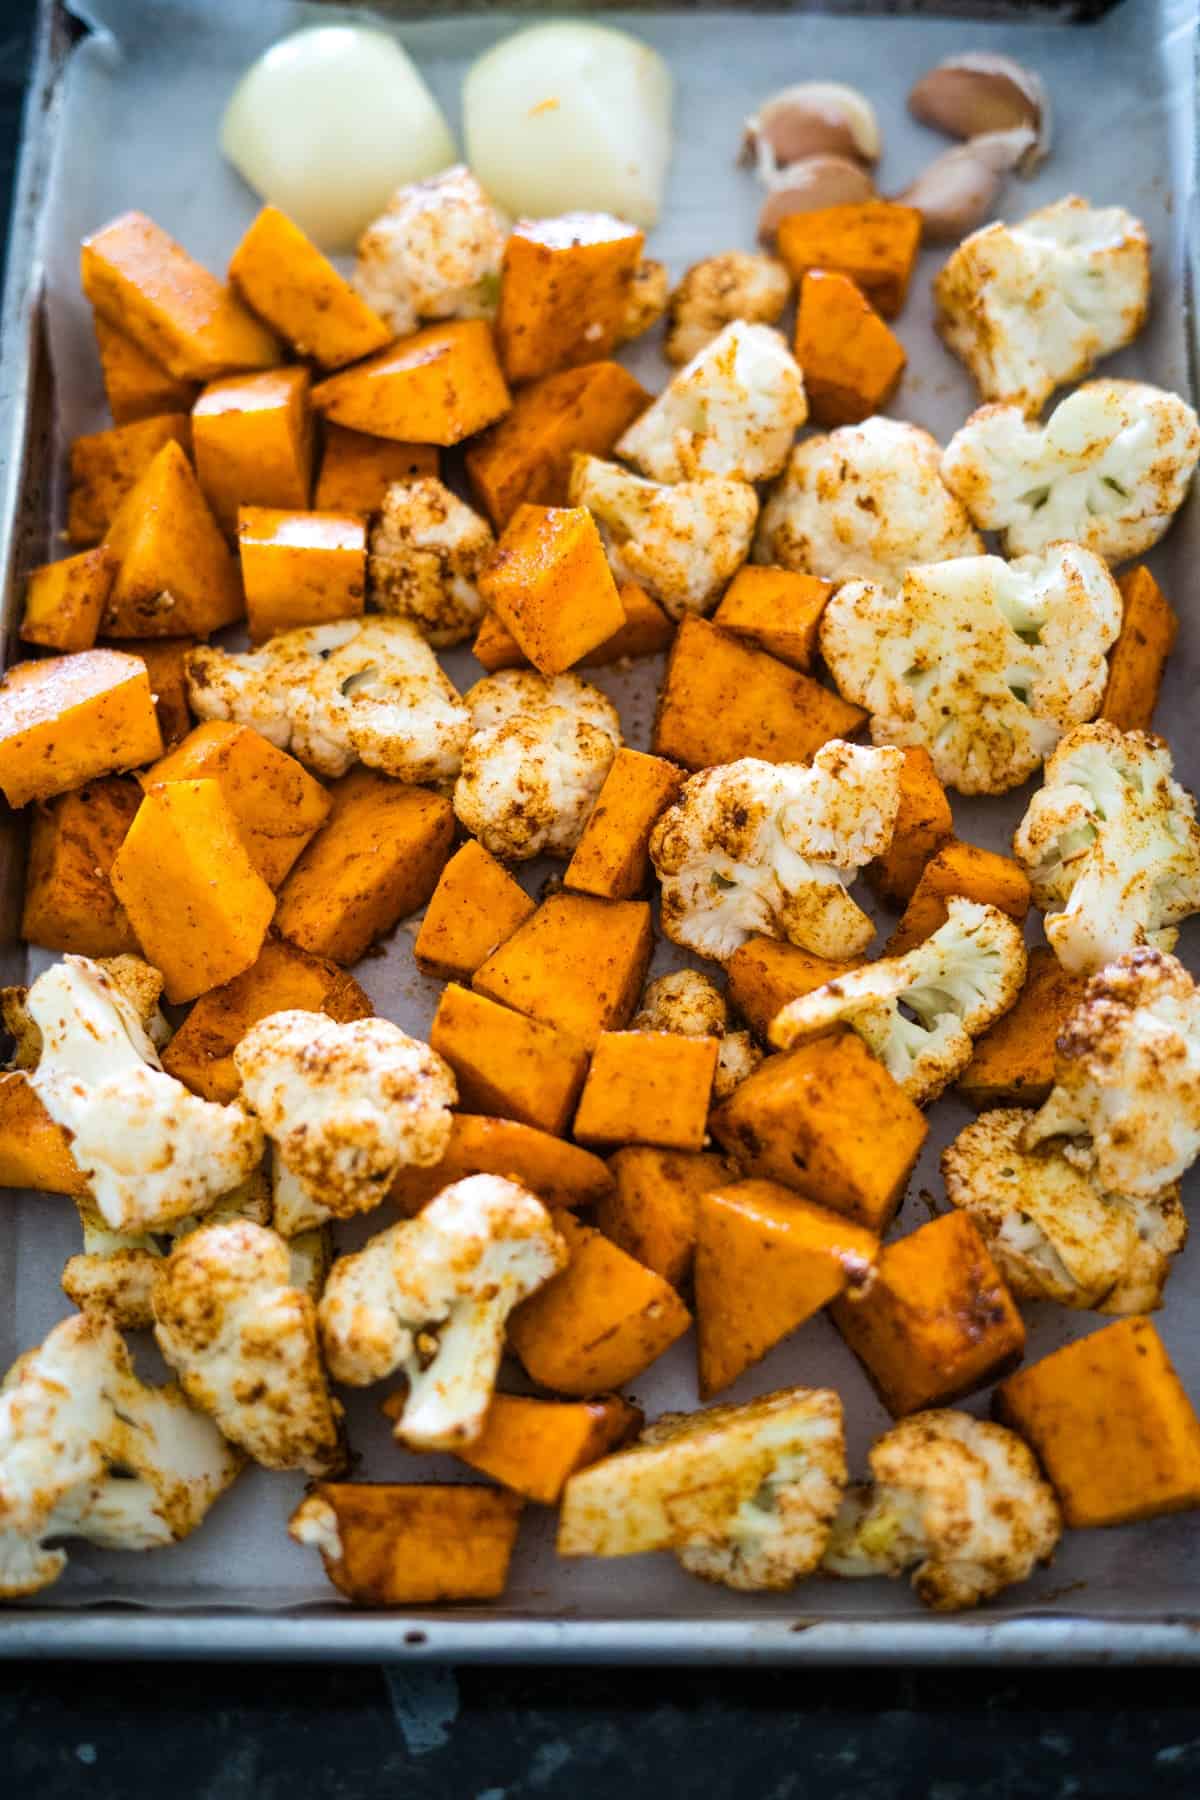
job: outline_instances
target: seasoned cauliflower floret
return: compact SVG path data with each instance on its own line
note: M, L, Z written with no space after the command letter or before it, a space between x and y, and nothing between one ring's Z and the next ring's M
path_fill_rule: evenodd
M914 1102L923 1106L934 1101L970 1061L974 1040L1014 1004L1025 979L1027 960L1021 928L998 908L953 896L947 901L948 919L927 939L902 955L887 957L854 970L786 1004L770 1026L770 1042L786 1050L845 1021L860 1036Z
M1143 383L1105 378L1086 384L1062 401L1045 424L1028 421L1016 405L988 405L973 413L948 444L941 465L942 477L979 527L1001 532L1006 556L1031 554L1060 539L1078 543L1116 564L1144 552L1163 536L1185 497L1200 451L1200 424L1192 408L1178 395Z
M395 1427L397 1439L415 1449L452 1449L472 1442L480 1433L492 1396L510 1312L564 1267L569 1253L541 1202L516 1183L495 1175L474 1175L448 1186L418 1215L372 1237L361 1251L335 1261L318 1311L326 1360L334 1378L361 1387L399 1371L408 1381L407 1401Z
M95 961L69 955L36 979L27 996L28 1014L41 1035L41 1056L29 1079L50 1117L70 1135L72 1152L104 1224L119 1232L153 1229L207 1209L248 1175L264 1154L261 1128L237 1105L223 1105L198 1098L162 1069L158 1054L131 1005Z
M413 332L421 320L491 317L498 301L502 258L510 227L507 217L495 207L469 169L459 164L431 178L396 190L383 213L369 224L359 239L353 285L399 337Z
M213 1419L224 1436L267 1469L299 1469L313 1476L333 1474L345 1464L341 1406L331 1395L319 1352L315 1305L309 1295L293 1283L288 1245L273 1230L245 1221L205 1225L182 1241L160 1267L153 1294L156 1342L190 1401Z
M157 1050L162 1050L173 1034L160 1006L164 982L161 972L138 956L126 953L113 957L94 959L97 965L133 1009L144 1031ZM41 1032L28 1011L28 988L22 985L0 989L0 1023L15 1042L10 1067L30 1071L36 1067L42 1051Z
M719 1044L718 1060L713 1083L713 1104L723 1101L760 1063L764 1056L748 1030L728 1031L728 1009L722 992L708 976L688 968L665 974L648 983L643 993L641 1007L629 1025L631 1030L664 1032L685 1036L718 1038Z
M623 343L639 337L651 328L666 310L670 292L670 278L666 267L662 262L643 257L633 271L618 340Z
M1123 733L1103 720L1072 729L1045 764L1042 789L1035 793L1013 839L1013 851L1029 875L1035 899L1045 913L1046 936L1063 966L1075 973L1092 973L1141 943L1171 951L1176 941L1178 923L1200 909L1200 834L1193 797L1173 779L1171 754L1162 740L1140 732Z
M770 479L781 471L797 430L808 416L802 372L780 334L771 328L735 319L698 353L619 440L615 449L644 475L662 482L678 482L708 475L751 482Z
M676 620L688 612L708 613L749 552L759 505L754 488L745 481L714 477L665 485L642 479L618 465L590 455L574 455L569 486L569 504L588 507L596 522L616 581L637 583Z
M187 656L189 701L199 719L230 719L250 726L321 775L336 779L357 761L396 778L418 783L438 781L456 776L470 725L463 703L415 625L405 618L372 617L286 631L254 651L233 653L202 645Z
M1070 726L1092 718L1103 702L1108 670L1105 654L1120 632L1123 601L1103 560L1073 544L1058 544L1009 565L997 556L968 557L909 569L898 591L863 582L846 582L830 600L820 624L821 651L842 695L869 709L874 742L928 748L941 781L967 794L1004 792L1028 779Z
M1019 1298L1052 1301L1071 1308L1114 1314L1140 1314L1158 1309L1173 1258L1186 1243L1187 1223L1176 1184L1140 1200L1108 1193L1092 1171L1076 1166L1055 1144L1026 1147L1026 1135L1036 1116L1023 1109L996 1109L971 1122L942 1155L942 1170L950 1203L968 1213L981 1232L1011 1292Z
M938 1612L969 1609L1030 1576L1038 1564L1050 1562L1062 1532L1062 1519L1054 1492L1041 1475L1033 1453L1014 1432L955 1410L937 1409L901 1421L875 1441L868 1458L872 1480L849 1490L835 1524L824 1561L825 1570L844 1577L901 1576L915 1565L912 1585L923 1604Z
M368 566L370 599L381 612L410 620L427 642L439 648L458 644L476 629L484 609L477 587L478 575L494 553L495 537L486 521L435 477L425 477L391 484L386 494L381 515L371 529Z
M1035 211L1017 225L994 222L964 239L934 281L939 331L948 346L967 364L986 400L1014 404L1035 415L1055 388L1086 376L1097 360L1131 342L1144 324L1150 293L1150 246L1143 224L1121 206L1096 208L1074 194Z
M790 298L792 281L784 263L766 254L733 250L707 258L689 268L670 296L667 330L664 349L667 360L676 365L688 363L712 342L730 321L740 320L767 325L776 325Z
M914 425L875 415L859 424L810 438L797 445L764 506L754 550L754 559L837 582L858 579L893 585L910 565L979 554L984 547L964 508L943 482L940 470L942 451L934 438Z
M0 1598L12 1599L38 1592L58 1579L67 1562L63 1550L45 1548L46 1539L75 1536L108 1549L142 1550L163 1547L190 1535L239 1472L243 1459L222 1438L211 1421L190 1409L177 1385L155 1388L143 1384L134 1372L123 1339L107 1319L78 1314L55 1326L39 1348L21 1356L9 1371L0 1394Z
M750 757L703 771L685 781L679 800L660 817L650 838L650 854L661 883L661 927L671 940L702 955L725 959L755 933L783 939L822 956L841 958L861 953L874 935L874 927L845 890L859 870L889 847L899 805L902 752L893 748L871 749L832 739L819 750L810 765L767 763Z
M464 697L472 725L453 799L456 816L493 856L509 861L525 861L540 855L569 856L577 844L621 741L620 719L615 707L599 689L570 674L546 678L530 670L510 669L480 680Z

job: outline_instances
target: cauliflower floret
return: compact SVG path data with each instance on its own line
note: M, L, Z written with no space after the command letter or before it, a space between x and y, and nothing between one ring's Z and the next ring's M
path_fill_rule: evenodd
M1073 1165L1056 1145L1026 1148L1026 1134L1036 1115L1022 1109L996 1109L971 1122L942 1155L942 1169L950 1202L968 1213L981 1232L1010 1290L1019 1298L1053 1301L1071 1308L1114 1314L1137 1314L1158 1309L1173 1258L1186 1243L1187 1223L1176 1184L1140 1200L1106 1192L1094 1172Z
M455 777L469 730L468 714L428 643L409 619L373 617L281 632L258 650L234 653L203 645L188 654L189 703L199 719L228 719L251 726L279 748L289 751L320 775L336 779L357 761L394 777L419 784Z
M602 691L570 674L548 679L530 670L510 669L482 679L464 696L473 724L452 800L457 817L491 854L506 861L525 861L540 855L569 856L577 844L621 742L620 715Z
M846 582L830 600L820 624L821 650L842 695L869 709L874 742L928 748L940 780L966 794L1004 792L1028 779L1070 726L1092 718L1102 704L1108 673L1106 654L1121 629L1121 594L1101 558L1072 544L1059 544L1009 565L996 556L970 557L909 569L898 591L863 582Z
M688 612L707 614L748 554L760 503L753 487L747 482L716 477L667 485L645 480L618 465L590 455L574 455L569 485L569 505L588 507L596 521L615 579L639 585L676 620Z
M1046 762L1042 788L1034 795L1013 839L1013 851L1030 877L1035 900L1045 913L1045 934L1063 966L1075 973L1092 973L1141 943L1171 951L1178 937L1177 924L1200 909L1200 834L1193 796L1172 779L1172 756L1163 740L1140 732L1123 733L1103 720L1072 729Z
M728 1098L738 1086L752 1074L764 1059L764 1054L749 1030L743 1029L728 1033L721 1039L712 1090L712 1101L715 1106Z
M947 901L948 919L934 934L908 952L869 963L788 1003L771 1023L770 1040L784 1050L845 1022L858 1034L915 1103L925 1105L936 1099L970 1061L974 1040L1013 1005L1026 977L1027 959L1020 927L998 908L953 896Z
M621 436L615 450L648 477L664 482L678 482L708 475L750 482L771 479L781 471L798 428L806 421L808 408L802 373L781 335L770 327L734 319L681 370L652 404Z
M72 1535L106 1548L140 1550L163 1547L190 1534L237 1475L243 1460L206 1418L190 1409L177 1385L155 1388L144 1385L133 1371L124 1341L107 1319L79 1314L56 1325L39 1348L19 1358L7 1375L0 1397L0 1597L11 1599L35 1593L56 1581L67 1563L64 1551L44 1549L45 1539Z
M447 1186L419 1215L372 1237L361 1251L335 1261L318 1311L326 1360L334 1378L361 1387L399 1371L408 1379L407 1399L394 1431L398 1440L416 1449L454 1449L478 1437L491 1400L510 1312L565 1267L569 1253L544 1206L521 1186L497 1175L474 1175Z
M1041 1475L1033 1453L1013 1431L958 1411L937 1409L905 1419L877 1439L868 1455L872 1481L850 1489L835 1523L824 1561L825 1570L846 1577L901 1576L916 1564L912 1585L923 1604L938 1612L970 1608L1030 1576L1038 1564L1050 1562L1062 1532L1062 1519L1054 1492Z
M859 424L809 438L795 447L784 472L764 503L753 559L838 582L859 579L894 585L910 565L978 554L985 548L962 506L941 479L941 448L930 434L910 424L875 415Z
M368 567L370 599L382 613L408 619L429 643L440 648L458 644L476 629L484 609L477 587L478 576L495 551L495 538L488 523L433 476L393 483L386 493L381 516L371 528Z
M728 1007L720 990L708 976L685 968L659 977L645 986L641 1007L628 1028L697 1037L712 1036L720 1040L713 1086L714 1103L724 1100L764 1059L749 1030L728 1031Z
M750 935L761 934L789 941L824 957L845 958L862 952L874 934L874 926L845 891L857 872L889 847L899 805L903 753L893 748L871 749L832 739L819 750L810 765L767 763L750 757L703 771L685 781L679 800L661 816L650 837L650 854L662 886L661 921L668 939L717 960L729 957Z
M642 258L634 269L628 293L618 341L624 343L642 335L652 327L666 310L670 291L669 275L665 264L654 259Z
M646 1430L637 1444L582 1471L567 1483L560 1518L558 1549L561 1555L619 1556L669 1549L690 1573L740 1591L786 1590L819 1565L846 1483L842 1406L833 1390L797 1388L769 1394L741 1405L723 1404L689 1414L666 1414Z
M132 1007L96 962L69 955L38 978L28 993L28 1013L41 1035L41 1056L29 1080L52 1119L69 1133L72 1153L104 1223L119 1232L153 1229L205 1211L249 1174L264 1154L261 1128L237 1105L223 1105L198 1098L162 1069L158 1054Z
M1144 225L1123 207L1096 208L1073 194L1036 211L1017 224L992 223L964 239L934 281L938 329L945 342L968 366L986 400L1014 404L1035 415L1055 388L1086 376L1097 360L1131 342L1144 324L1150 293L1150 247Z
M469 169L458 164L429 179L397 189L384 212L367 226L358 243L353 285L399 337L413 332L421 320L491 317L499 297L501 263L510 228L508 218L493 204Z
M980 528L1000 531L1006 556L1035 553L1056 540L1075 541L1115 564L1144 552L1162 537L1185 497L1200 453L1200 420L1180 396L1144 383L1104 378L1084 385L1060 403L1044 425L1029 421L1015 405L988 405L973 413L948 444L941 465L942 477Z
M307 1224L329 1217L348 1218L379 1205L401 1167L431 1167L441 1160L451 1133L450 1108L458 1098L454 1075L440 1055L387 1020L374 1017L339 1023L320 1013L295 1010L274 1013L251 1027L233 1051L245 1102L257 1115L273 1147L274 1157L320 1213Z
M704 350L730 321L741 320L767 325L776 325L790 298L792 283L786 266L776 258L763 254L735 250L710 257L690 267L670 296L664 353L671 364L685 364Z
M164 981L161 972L135 954L122 954L114 957L93 959L134 1011L143 1029L157 1050L163 1049L173 1033L160 1007ZM28 1012L28 989L24 985L0 989L0 1022L15 1042L10 1067L31 1072L36 1067L42 1051L41 1032Z
M203 1226L177 1246L159 1270L153 1293L156 1342L190 1401L213 1418L223 1435L264 1467L278 1470L299 1469L313 1476L333 1474L346 1463L341 1406L330 1393L319 1351L315 1304L307 1293L293 1284L288 1244L272 1230L244 1220Z

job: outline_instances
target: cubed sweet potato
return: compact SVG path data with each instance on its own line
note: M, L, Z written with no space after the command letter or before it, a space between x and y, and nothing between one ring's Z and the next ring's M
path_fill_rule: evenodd
M603 1032L597 1041L575 1119L574 1134L581 1142L604 1145L641 1143L673 1149L699 1151L703 1145L720 1040L654 1031Z
M907 951L933 934L948 918L947 900L955 895L999 908L1019 923L1027 916L1032 897L1029 881L1021 867L1012 858L952 838L926 863L897 927L885 946L885 955L896 955Z
M138 656L147 667L157 716L165 747L171 748L186 736L192 725L186 671L186 658L196 643L191 636L155 639L106 639L103 647Z
M407 1606L496 1599L504 1592L524 1500L505 1489L472 1485L353 1483L316 1482L293 1514L288 1530L296 1541L319 1548L329 1581L354 1604L368 1607Z
M891 844L886 852L866 867L867 879L879 894L892 905L905 906L911 899L926 866L952 835L952 814L947 794L937 776L929 752L922 746L904 748L900 782L900 801Z
M816 956L800 947L757 935L738 948L725 963L729 1001L759 1036L765 1038L773 1018L789 1002L862 965L863 958L833 961Z
M111 416L115 425L120 426L160 414L190 412L199 392L199 383L176 378L139 348L134 341L96 314L93 323L103 382Z
M323 445L313 504L318 510L370 514L381 510L388 489L394 482L439 475L439 453L435 446L391 441L326 422L323 434Z
M599 667L660 653L669 648L675 634L674 623L656 602L635 584L627 583L617 587L624 617L622 626L611 636L580 659L578 668ZM495 614L489 611L484 614L472 649L473 653L489 672L510 667L528 666L528 660L512 635Z
M691 1272L696 1240L698 1203L702 1195L734 1179L731 1165L715 1154L669 1150L633 1144L616 1151L609 1164L616 1185L598 1203L594 1221L603 1234L640 1263L677 1288L686 1282Z
M205 636L243 617L244 603L237 564L202 494L191 466L177 442L166 443L129 493L109 528L107 543L119 562L103 620L104 633L119 637Z
M585 1396L620 1387L636 1378L688 1330L692 1317L673 1288L659 1276L645 1268L592 1227L579 1224L570 1213L555 1214L556 1227L566 1239L572 1256L566 1268L520 1306L509 1317L509 1342L531 1379L555 1393Z
M275 909L275 897L253 865L219 781L192 779L159 784L146 793L111 868L112 887L127 913L145 957L163 973L166 997L174 1004L189 1000L239 975L256 960Z
M175 443L185 454L191 449L190 416L182 413L154 415L72 440L69 453L69 486L66 536L72 543L87 545L101 542L130 493L167 443Z
M683 778L682 771L662 759L622 747L617 753L564 876L565 887L606 899L632 899L644 890L649 864L649 836L658 817L677 797Z
M529 1500L548 1506L557 1505L568 1477L635 1437L645 1417L640 1409L616 1395L578 1401L550 1401L523 1396L495 1394L481 1437L457 1452L459 1460ZM384 1411L392 1412L392 1405L385 1401Z
M499 1115L555 1135L566 1134L587 1069L587 1051L555 1026L521 1015L466 988L453 984L445 988L430 1028L429 1043L449 1064L457 1077L460 1106L487 1115Z
M32 817L21 932L23 940L47 949L103 958L138 951L138 942L128 918L113 891L109 877L113 862L137 811L141 795L135 780L111 776L74 789L36 808Z
M834 585L812 576L776 567L745 564L733 578L713 616L714 624L751 642L788 665L805 671L811 667L816 650L818 626Z
M803 371L811 422L827 427L857 423L882 410L896 390L907 361L905 349L853 279L837 270L816 268L804 274L798 307L794 345L795 356Z
M603 1031L619 1029L629 1022L640 994L653 943L650 906L643 901L608 901L582 895L561 893L548 897L537 910L476 972L471 984L476 991L528 1015L551 1023L590 1049Z
M241 506L299 509L307 508L312 485L314 421L309 402L310 378L308 369L296 366L225 379L206 386L192 411L192 443L197 476L212 512L227 534L234 535Z
M528 381L566 367L607 357L621 338L645 237L640 230L602 213L579 212L550 219L518 221L506 245L495 331L502 365L509 381Z
M88 1193L87 1185L72 1157L68 1135L51 1119L24 1071L0 1072L0 1189L24 1189L82 1197Z
M152 761L163 751L146 668L140 660L111 650L93 649L69 655L13 665L0 682L0 787L11 806L19 807L31 800L48 798L107 774L124 771Z
M389 327L290 218L270 204L261 210L234 251L228 270L229 280L245 301L300 357L334 369L383 349L393 335Z
M514 513L497 546L494 557L479 579L479 591L488 606L508 629L531 664L546 676L562 673L621 629L625 615L595 521L586 508L548 508L522 504Z
M439 1163L429 1168L405 1167L394 1179L387 1197L406 1216L414 1216L445 1187L463 1178L480 1173L500 1175L516 1181L552 1208L586 1206L609 1195L614 1185L608 1166L598 1157L549 1133L512 1119L461 1113L454 1115L448 1145Z
M446 863L426 910L414 946L414 958L424 973L446 979L468 980L481 965L536 909L535 903L510 873L474 839L468 839Z
M363 432L408 443L453 445L483 429L507 411L511 400L496 355L491 329L485 320L454 320L426 327L367 360L318 384L311 393L314 406L333 422Z
M454 836L454 815L449 800L427 789L403 783L358 766L329 786L333 804L326 823L303 853L280 890L276 923L279 933L310 952L349 966L361 957L373 941L428 902L449 855Z
M1121 631L1109 655L1109 675L1099 716L1123 731L1150 730L1164 671L1178 634L1179 620L1148 568L1140 564L1118 578L1124 609Z
M82 651L93 647L117 567L116 560L105 546L101 545L76 555L34 569L29 578L19 636L27 643L64 652Z
M922 218L918 209L885 199L787 214L778 224L777 251L798 283L813 270L838 272L851 280L885 319L894 318L902 309L920 245Z
M1200 1421L1153 1323L1143 1316L1121 1320L1069 1344L1011 1376L994 1393L995 1415L1029 1441L1057 1492L1067 1526L1074 1528L1105 1527L1200 1506Z
M1040 1107L1053 1087L1056 1039L1081 999L1088 978L1067 972L1050 949L1039 945L1030 951L1026 981L1014 1006L976 1041L972 1059L956 1083L959 1092L970 1104L980 1109L1003 1106Z
M836 1300L831 1310L834 1323L863 1366L886 1408L897 1418L930 1406L943 1406L1005 1373L1022 1356L1025 1339L1024 1323L976 1227L966 1214L956 1211L942 1215L881 1249L871 1283Z
M279 510L246 505L238 512L238 544L251 642L258 643L281 631L359 616L364 611L366 583L366 528L359 515Z
M807 676L708 621L689 615L679 626L660 693L652 747L659 754L695 770L749 756L775 762L808 760L829 738L853 736L865 722L866 714Z

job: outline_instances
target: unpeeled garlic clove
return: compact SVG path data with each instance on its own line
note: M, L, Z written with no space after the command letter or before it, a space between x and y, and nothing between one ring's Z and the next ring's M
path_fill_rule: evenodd
M809 158L780 171L775 177L759 215L758 240L768 247L773 245L779 221L789 214L839 205L857 204L875 197L876 191L871 176L860 164L843 157L824 155Z
M983 223L991 211L1005 174L1019 166L1035 141L1037 133L1030 127L1018 127L1008 130L985 133L942 154L932 162L896 200L916 208L923 216L922 237L927 242L957 241Z
M1033 135L1020 167L1028 174L1049 152L1051 127L1049 97L1038 75L1009 57L987 52L967 52L948 58L920 79L908 97L909 110L920 122L964 141L1026 127Z
M869 167L878 160L881 148L879 128L873 107L864 95L843 83L810 82L793 85L769 97L745 123L740 160L755 164L760 177L770 185L790 165L821 156L842 157Z

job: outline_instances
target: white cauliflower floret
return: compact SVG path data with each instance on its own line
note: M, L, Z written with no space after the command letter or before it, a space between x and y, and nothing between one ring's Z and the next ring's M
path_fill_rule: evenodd
M686 364L710 344L731 320L742 320L765 325L777 324L793 289L790 275L784 263L769 255L735 250L709 257L690 267L670 296L664 355L674 365Z
M394 1177L403 1167L430 1167L440 1161L449 1140L457 1089L452 1071L438 1054L391 1022L374 1017L338 1023L323 1014L296 1010L274 1013L250 1027L233 1054L246 1104L256 1113L272 1145L275 1158L323 1217L347 1218L373 1209L382 1202Z
M666 485L645 480L618 465L590 455L574 455L569 485L569 505L588 507L596 522L615 579L639 585L676 620L689 612L708 613L749 552L759 505L754 488L747 482L717 477Z
M844 1577L901 1576L914 1565L913 1587L923 1604L938 1612L971 1608L1030 1576L1038 1565L1050 1561L1062 1533L1062 1518L1053 1490L1041 1475L1034 1455L1017 1435L1006 1428L959 1411L937 1408L904 1420L877 1438L868 1456L872 1481L850 1489L835 1524L824 1562L825 1570Z
M667 483L711 475L750 482L772 479L781 471L798 428L806 421L808 408L802 373L781 335L770 327L735 319L699 352L617 442L616 451L648 477Z
M389 485L380 517L371 527L368 564L369 598L382 613L408 619L431 645L440 648L456 645L476 630L484 609L477 587L478 576L495 551L495 538L487 522L435 477L422 477Z
M1143 224L1121 206L1096 208L1074 194L1036 211L1017 224L992 223L963 240L934 281L938 329L945 342L967 364L986 400L1018 405L1026 414L1036 414L1055 388L1086 376L1097 360L1131 342L1144 324L1150 294L1150 246Z
M887 957L854 970L788 1003L772 1021L770 1042L786 1050L843 1022L853 1028L914 1102L922 1106L934 1101L970 1062L974 1040L1014 1004L1026 977L1027 959L1020 926L998 908L953 896L947 903L948 919L927 939L902 955Z
M29 990L27 1006L42 1039L41 1056L29 1080L52 1119L70 1135L72 1153L104 1223L119 1232L153 1229L206 1210L247 1176L263 1156L263 1137L259 1126L237 1105L222 1105L199 1098L162 1069L157 1052L131 1006L99 965L87 958L70 955L41 975Z
M396 778L417 783L438 781L456 776L470 726L460 697L415 625L407 619L378 616L282 632L257 650L235 653L201 645L187 656L190 707L199 719L228 719L252 726L277 747L289 751L320 775L336 779L357 761Z
M126 953L114 957L93 959L133 1009L144 1031L157 1050L162 1050L173 1034L160 1006L164 982L161 972L138 956ZM42 1049L41 1032L28 1012L28 987L21 985L0 989L0 1024L14 1040L14 1049L9 1067L31 1072L37 1065Z
M1140 732L1122 732L1103 720L1071 730L1046 763L1042 788L1034 795L1013 839L1013 851L1029 875L1035 899L1045 913L1045 934L1061 963L1073 973L1091 973L1116 959L1124 951L1145 944L1168 951L1175 947L1178 923L1200 909L1200 835L1193 796L1173 780L1170 750L1162 740Z
M510 1312L566 1266L568 1251L541 1202L516 1183L496 1175L474 1175L448 1186L418 1215L374 1236L361 1251L335 1261L318 1311L326 1360L334 1378L361 1387L400 1371L408 1381L407 1398L395 1428L397 1439L415 1449L451 1449L471 1443L480 1433L492 1396Z
M564 1490L557 1549L561 1555L622 1556L669 1549L690 1573L740 1591L786 1590L819 1566L846 1482L842 1406L833 1390L797 1388L766 1395L741 1405L723 1404L689 1414L668 1414L647 1429L637 1444L574 1475Z
M1065 1139L1060 1148L1068 1161L1092 1173L1109 1192L1132 1197L1150 1197L1181 1178L1200 1154L1200 995L1190 974L1175 957L1149 946L1127 952L1090 979L1080 1004L1066 1021L1057 1041L1053 1091L1029 1124L1024 1142L1030 1147L1052 1139Z
M902 752L892 748L873 749L832 740L821 747L810 765L767 763L750 757L703 771L685 781L679 800L660 817L650 838L650 854L662 886L661 916L664 933L681 946L718 959L728 958L750 935L761 934L789 941L822 956L845 959L862 951L874 935L874 926L845 891L857 872L889 847L899 805Z
M942 1155L942 1169L950 1202L968 1213L984 1237L1009 1289L1018 1298L1052 1301L1075 1309L1125 1315L1157 1310L1173 1258L1186 1243L1187 1222L1176 1184L1140 1200L1107 1192L1094 1172L1077 1166L1055 1144L1027 1148L1026 1134L1036 1115L1012 1108L989 1111L966 1127Z
M723 1101L764 1059L749 1030L728 1031L728 1009L722 992L708 976L688 968L662 975L648 984L643 992L641 1006L630 1025L631 1030L665 1032L685 1036L718 1038L719 1044L718 1061L713 1084L713 1103Z
M728 1098L738 1086L752 1074L764 1059L764 1053L749 1030L743 1029L727 1033L720 1042L712 1089L712 1102L714 1106Z
M940 465L945 483L962 501L976 526L1001 532L1006 556L1034 553L1057 540L1073 540L1115 564L1145 552L1163 536L1186 495L1200 451L1200 424L1192 408L1178 395L1144 383L1107 379L1085 384L1059 404L1045 425L1027 420L1016 405L988 405L973 413L950 441Z
M1121 594L1101 558L1072 544L1059 544L1010 564L990 555L912 567L897 591L866 582L846 582L831 599L820 621L821 650L842 696L868 708L874 742L928 748L941 781L967 794L1004 792L1028 779L1070 726L1091 719L1102 705L1108 672L1106 653L1121 630Z
M502 258L510 227L507 217L492 203L470 170L458 164L427 180L397 189L384 212L369 224L359 239L353 285L399 337L413 332L421 320L491 317L498 301Z
M39 1348L19 1358L7 1375L0 1397L0 1597L10 1599L34 1593L55 1582L67 1563L64 1551L44 1548L46 1539L72 1536L112 1549L143 1550L163 1547L191 1534L239 1471L243 1462L208 1419L190 1409L177 1386L149 1388L135 1375L123 1339L108 1320L79 1314L56 1325Z
M452 801L457 817L491 854L506 861L525 861L540 855L569 856L579 840L621 741L620 717L615 707L599 689L570 674L548 679L530 670L510 669L480 680L465 696L472 727Z
M754 550L754 559L837 582L858 579L894 584L910 565L978 554L984 546L961 503L946 487L940 471L942 452L934 437L914 425L875 415L858 425L842 427L799 443L764 505Z
M206 1225L183 1240L160 1268L153 1292L156 1343L193 1404L212 1417L223 1435L264 1467L278 1470L299 1469L315 1477L336 1472L345 1464L341 1406L330 1393L319 1350L315 1306L309 1295L293 1283L288 1245L273 1230L245 1221Z

